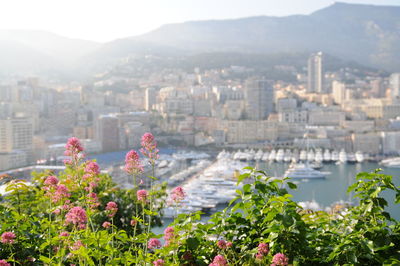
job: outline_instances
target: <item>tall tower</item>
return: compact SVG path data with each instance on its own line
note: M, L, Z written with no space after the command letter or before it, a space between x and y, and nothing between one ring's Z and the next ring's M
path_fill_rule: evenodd
M400 96L400 73L392 73L390 77L390 84L391 94L391 98L393 102L397 102L397 101Z
M246 109L248 119L256 120L260 120L265 119L269 116L268 115L274 112L274 88L272 82L264 80L256 80L252 79L247 81L245 87Z
M321 93L325 93L323 75L322 56L323 56L322 52L317 52L319 53L313 54L311 55L308 60L308 83L307 92L312 93L312 92Z

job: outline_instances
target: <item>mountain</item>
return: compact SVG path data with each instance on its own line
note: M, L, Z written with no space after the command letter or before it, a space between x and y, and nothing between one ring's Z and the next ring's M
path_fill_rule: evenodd
M4 73L44 73L49 71L68 75L75 78L79 75L84 77L105 69L110 69L116 64L123 64L132 59L139 59L149 55L166 58L168 64L182 64L190 65L197 60L206 66L213 62L213 55L222 54L219 58L226 58L226 54L235 54L236 62L248 61L263 54L274 60L281 58L287 64L298 64L300 56L291 56L299 53L302 57L318 50L342 60L355 62L366 66L393 72L400 71L400 7L340 3L336 3L309 15L297 15L282 17L263 16L225 20L193 21L166 25L143 35L119 39L102 44L89 41L68 38L42 31L0 30L0 75ZM190 59L189 63L182 62L182 57ZM208 55L206 60L200 59L201 55ZM220 60L214 64L222 64Z
M59 35L43 31L27 30L0 30L0 71L4 73L33 74L41 74L50 72L55 73L70 73L80 58L98 48L101 44L95 42L83 40L67 38Z
M195 21L165 25L144 35L117 40L105 44L90 56L93 58L102 58L115 59L148 51L167 51L171 53L182 53L191 54L207 52L230 52L253 53L308 53L320 51L346 59L353 60L366 65L393 71L400 71L400 7L340 3L336 3L328 7L315 12L309 15L298 15L283 17L274 17L264 16L225 20Z

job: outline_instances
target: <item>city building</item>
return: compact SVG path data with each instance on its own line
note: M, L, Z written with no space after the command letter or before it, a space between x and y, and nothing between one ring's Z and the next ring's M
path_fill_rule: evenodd
M269 114L273 113L274 111L275 93L274 95L275 90L271 81L251 79L246 81L245 88L246 113L248 119L255 120L262 120L267 118Z
M323 63L322 65L323 57L322 51L317 53L313 54L309 57L308 62L308 81L307 92L312 93L312 92L321 93L325 93L324 84L324 80Z

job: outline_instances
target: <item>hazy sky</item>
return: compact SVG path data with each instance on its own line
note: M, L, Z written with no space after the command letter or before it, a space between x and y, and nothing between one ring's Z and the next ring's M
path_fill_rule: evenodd
M33 29L49 31L70 37L99 41L107 41L117 38L142 34L158 27L163 24L193 20L216 19L234 18L258 15L284 16L294 14L308 14L316 10L332 4L333 0L0 0L0 29ZM400 0L345 0L341 2L389 5L400 5Z

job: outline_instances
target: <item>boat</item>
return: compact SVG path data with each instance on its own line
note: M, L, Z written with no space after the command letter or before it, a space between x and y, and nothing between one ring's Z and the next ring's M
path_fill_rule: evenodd
M290 162L292 159L292 155L290 150L288 148L285 152L284 157L284 162Z
M362 163L363 162L365 158L364 154L360 151L357 151L355 154L356 160L358 163Z
M282 162L284 158L284 151L283 149L279 149L276 155L275 161L276 160L278 162Z
M268 161L269 157L269 153L267 150L263 155L261 160L264 161Z
M396 158L391 158L385 159L380 162L380 164L384 165L385 167L392 168L400 168L400 157L394 157Z
M325 178L327 173L322 172L314 169L307 164L309 163L303 164L305 163L301 163L299 164L292 164L285 173L284 176L287 177L295 179L320 179Z
M339 162L342 163L347 163L347 154L345 150L343 149L342 149L339 154Z
M321 150L319 149L318 149L315 154L315 162L320 163L323 161L323 155Z
M324 152L323 157L323 161L326 162L330 162L331 160L331 154L329 150L330 149L326 149Z
M254 158L255 161L260 161L262 159L263 155L263 153L261 149L259 149L255 155Z
M269 161L274 161L276 156L276 152L274 149L270 152L269 157Z
M334 150L333 152L332 150L331 156L331 160L335 162L337 162L339 159L339 155L338 151Z
M301 161L306 161L307 159L307 152L305 150L301 150L300 152L299 159Z
M350 163L355 163L357 162L356 158L355 153L348 153L347 156L347 162Z
M307 154L307 161L311 162L315 160L315 155L314 150L310 149Z
M295 162L295 163L299 161L299 152L296 148L292 153L291 160L291 162Z

